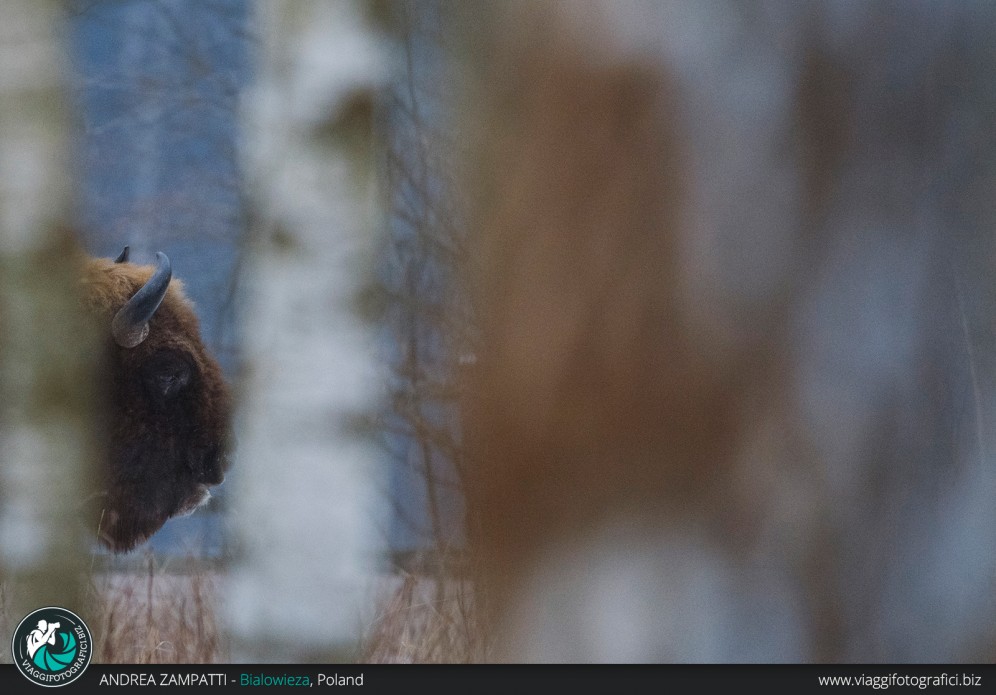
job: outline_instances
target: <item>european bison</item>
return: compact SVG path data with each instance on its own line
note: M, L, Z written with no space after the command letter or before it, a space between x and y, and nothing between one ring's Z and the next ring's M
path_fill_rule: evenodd
M98 536L113 552L127 551L153 534L171 517L191 512L209 498L208 488L221 482L227 467L226 449L231 401L219 366L201 341L198 319L178 280L171 280L171 263L165 254L157 252L155 267L131 264L127 246L117 259L86 259L82 276L82 293L85 312L106 338L103 342L102 367L106 410L107 462L102 471L102 488L98 496Z

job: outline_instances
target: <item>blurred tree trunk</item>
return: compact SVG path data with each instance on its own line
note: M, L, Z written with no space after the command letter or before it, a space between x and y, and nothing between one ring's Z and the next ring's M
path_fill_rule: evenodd
M238 426L238 461L233 473L237 563L231 574L229 617L234 639L233 658L242 661L325 661L353 658L364 605L382 541L374 511L379 498L375 448L360 438L354 424L375 409L374 335L354 306L373 268L371 122L375 90L383 75L378 46L359 3L263 2L258 7L260 46L258 80L250 92L246 116L247 176L255 209L252 247L245 280L247 303L244 327L247 369Z
M92 346L80 328L75 293L78 270L72 242L63 227L69 201L66 153L67 116L64 99L60 4L47 1L17 0L4 4L0 33L0 198L0 569L5 588L4 616L10 629L30 610L53 604L80 611L79 569L88 543L77 514L92 452Z
M898 6L885 3L738 4L614 2L501 3L491 23L474 14L468 54L483 74L469 106L480 141L467 148L473 187L467 274L481 331L478 359L464 388L468 516L487 618L495 628L495 659L564 662L680 661L971 662L996 654L996 468L993 464L996 381L996 246L993 242L996 87L991 66L996 14L988 5Z

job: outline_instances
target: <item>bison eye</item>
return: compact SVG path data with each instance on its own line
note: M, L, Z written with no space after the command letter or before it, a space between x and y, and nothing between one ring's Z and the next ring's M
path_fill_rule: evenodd
M178 355L171 352L163 352L152 356L142 368L144 385L151 396L158 400L166 401L172 399L184 390L191 380L192 370L188 362Z

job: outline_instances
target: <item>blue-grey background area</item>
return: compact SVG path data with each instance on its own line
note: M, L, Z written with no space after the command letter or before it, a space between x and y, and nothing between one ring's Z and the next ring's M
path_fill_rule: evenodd
M174 276L182 280L200 315L203 337L232 380L239 360L236 327L236 272L246 228L237 154L239 98L251 74L250 4L241 0L79 0L68 3L71 80L77 128L74 139L77 189L76 225L87 251L98 256L116 256L126 244L132 247L132 261L150 262L156 251L164 251L172 261ZM189 517L172 520L143 547L158 553L219 556L225 547L221 511L225 497L222 484L210 506Z
M455 273L463 254L464 216L457 202L457 189L451 178L456 150L452 137L457 123L452 109L454 80L449 79L454 47L448 44L441 4L432 0L392 4L393 20L400 28L394 71L382 103L379 126L382 144L381 177L389 204L385 252L382 258L380 279L386 298L383 345L388 377L388 401L379 434L390 461L392 514L388 537L396 559L408 566L435 561L435 552L459 550L465 544L465 514L460 473L459 395L454 371L466 346L466 329L471 324Z

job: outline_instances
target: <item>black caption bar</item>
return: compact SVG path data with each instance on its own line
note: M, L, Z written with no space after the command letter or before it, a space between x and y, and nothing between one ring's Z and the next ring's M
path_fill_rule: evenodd
M901 665L837 666L801 665L776 666L754 665L377 665L115 665L91 664L79 679L63 688L67 692L84 689L88 692L154 693L156 688L192 688L237 693L298 692L307 687L313 692L400 693L413 689L430 689L434 693L510 693L514 695L527 688L552 691L566 689L576 692L674 693L719 690L732 693L756 689L766 693L851 692L887 691L908 693L917 692L957 691L968 694L991 692L996 684L996 665ZM0 693L41 693L40 687L30 682L11 665L0 665Z

